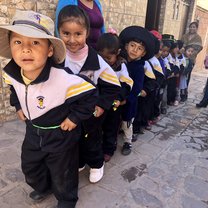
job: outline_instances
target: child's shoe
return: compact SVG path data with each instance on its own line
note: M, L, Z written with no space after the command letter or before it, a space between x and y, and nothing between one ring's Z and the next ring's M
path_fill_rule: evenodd
M104 160L105 162L109 162L110 161L112 156L108 154L104 154Z
M104 172L104 163L103 166L100 168L90 168L90 173L89 180L91 183L95 183L101 180L103 176Z
M151 124L156 124L160 119L159 115L158 117L156 117L153 119Z
M177 100L175 100L174 105L174 106L178 106L179 105L179 101Z
M151 130L152 128L151 124L152 125L153 124L152 120L149 120L147 125L145 127L146 130Z
M185 103L186 99L185 98L181 98L180 102L181 104Z
M166 108L162 108L161 110L161 114L167 114L167 109Z
M137 138L138 134L134 134L133 133L132 142L136 142L137 140Z
M49 190L43 193L38 192L34 190L35 191L32 191L29 195L29 197L35 201L39 201L39 202L45 199L51 194L52 194L52 190Z
M131 152L132 147L131 143L125 142L122 148L122 154L125 155L129 155Z

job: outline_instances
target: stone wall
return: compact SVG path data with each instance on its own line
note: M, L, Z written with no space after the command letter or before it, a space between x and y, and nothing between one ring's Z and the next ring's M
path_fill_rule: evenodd
M163 33L163 34L167 33L169 34L173 34L176 39L180 39L184 33L184 28L186 28L187 20L187 18L192 18L192 13L190 17L188 15L190 5L195 1L174 0L164 0L162 1L160 17L160 22L159 31Z
M116 29L119 32L124 28L130 25L137 25L144 26L145 24L146 12L147 4L147 0L101 0L101 1L103 8L104 16L105 20L106 28L112 27Z

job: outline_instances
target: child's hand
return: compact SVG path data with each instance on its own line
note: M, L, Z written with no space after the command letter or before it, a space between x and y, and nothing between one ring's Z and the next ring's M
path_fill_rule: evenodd
M17 111L17 115L20 120L25 121L26 119L26 118L22 110L23 109L21 109Z
M121 106L126 104L126 100L124 100L120 102L120 104Z
M70 131L74 129L77 125L67 118L61 123L60 127L62 130L67 131L67 130Z
M118 108L120 106L121 102L118 100L114 100L114 107Z
M96 106L95 109L94 115L95 117L99 117L104 113L104 109L100 108L102 107Z
M140 95L142 97L146 97L147 95L147 93L143 90L141 90Z

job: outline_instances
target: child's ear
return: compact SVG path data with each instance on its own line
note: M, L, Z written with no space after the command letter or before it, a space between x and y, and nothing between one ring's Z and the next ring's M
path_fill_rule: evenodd
M144 57L146 55L146 51L144 51L141 56L142 57Z
M128 47L128 43L126 43L125 45L125 49L126 51Z
M49 46L48 57L52 57L54 53L54 48L52 44Z

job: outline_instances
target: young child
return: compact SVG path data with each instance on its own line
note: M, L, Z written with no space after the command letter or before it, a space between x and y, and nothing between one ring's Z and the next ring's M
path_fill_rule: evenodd
M154 98L155 94L154 92L156 84L156 78L154 73L152 67L148 61L145 61L144 69L144 73L145 73L142 91L141 92L139 97L138 95L138 99L137 112L135 118L133 122L133 137L132 142L135 142L138 138L138 134L144 134L144 129L149 130L151 130L151 126L149 123L150 117L153 109L153 105L152 98Z
M171 46L169 55L168 58L167 56L171 71L171 75L167 77L167 103L170 105L178 105L178 102L174 102L176 101L177 89L177 78L179 75L180 66L179 65L179 61L177 57L177 56L179 49L177 43L178 42L171 42Z
M139 26L131 26L126 28L120 33L119 37L121 45L122 53L127 60L127 67L129 74L131 78L134 82L132 90L128 96L126 105L124 105L122 116L123 121L122 124L122 128L124 131L124 144L122 150L122 155L129 155L131 152L132 144L131 146L133 133L132 127L132 123L135 116L137 112L137 104L139 95L144 96L145 92L141 91L143 87L144 75L144 61L148 59L153 56L154 52L154 41L152 36L148 30Z
M189 45L185 47L185 51L184 54L180 55L184 57L185 63L183 63L183 67L181 67L180 74L180 82L179 87L180 91L181 103L185 102L187 100L188 90L188 84L187 82L189 73L192 71L193 67L193 63L190 58L191 57L193 52L194 52L194 49L192 45Z
M162 43L161 60L160 58L159 60L161 64L161 66L164 66L165 70L164 68L165 79L162 85L163 93L160 109L162 114L166 114L167 112L167 78L170 76L171 72L170 66L167 58L169 55L170 50L171 46L171 43L169 41L163 40Z
M154 35L155 45L155 55L150 59L149 60L150 63L153 68L153 71L155 75L156 79L156 83L155 90L154 89L155 94L153 98L152 99L153 106L153 110L152 114L150 118L151 123L154 124L159 120L160 110L160 105L162 98L162 93L161 86L164 80L164 75L162 67L158 59L159 55L160 47L162 47L160 40L155 36Z
M26 133L22 148L21 160L22 170L25 175L26 182L35 190L29 194L31 198L37 201L45 198L49 193L53 192L58 201L58 208L74 208L78 199L77 193L78 187L78 141L80 137L80 121L89 118L93 113L96 100L96 91L94 86L80 77L71 74L63 68L56 68L53 62L58 63L64 61L66 51L64 43L59 39L54 37L54 22L48 17L32 11L17 11L12 21L12 24L8 26L0 26L0 56L13 59L4 67L4 76L5 82L11 86L11 105L15 106L18 115L26 124Z
M94 82L99 91L99 96L96 104L94 116L82 123L83 129L82 137L80 141L80 170L84 169L86 164L90 166L90 174L89 179L91 183L96 183L103 177L104 169L104 157L102 147L102 122L104 118L103 115L104 111L110 109L120 90L120 83L115 73L109 65L104 61L102 57L97 54L97 52L87 45L86 42L90 29L90 23L87 14L77 6L71 6L63 7L58 16L58 25L57 27L59 31L60 37L65 43L67 50L67 55L64 63L63 64L71 69L74 74L81 74L85 75Z
M98 52L104 59L113 69L117 75L121 85L121 90L116 99L113 106L106 112L104 121L103 126L103 144L104 158L106 163L110 160L116 149L117 140L117 136L121 120L121 107L126 101L127 97L129 94L133 84L133 80L129 76L125 63L125 60L119 56L120 50L120 45L119 40L117 35L112 33L106 33L101 35L97 43L97 47Z

